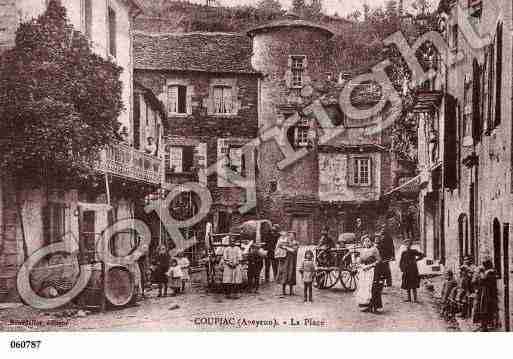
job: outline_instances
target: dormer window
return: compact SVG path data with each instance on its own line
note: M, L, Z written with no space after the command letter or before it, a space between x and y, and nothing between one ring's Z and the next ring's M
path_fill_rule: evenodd
M214 114L229 114L233 113L233 101L232 88L228 86L214 86L213 89L214 101L214 105L213 110Z

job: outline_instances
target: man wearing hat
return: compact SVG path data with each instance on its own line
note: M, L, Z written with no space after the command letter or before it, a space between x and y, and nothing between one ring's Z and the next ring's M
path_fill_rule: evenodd
M328 227L325 227L321 232L321 236L318 243L318 247L322 249L330 249L334 247L335 245L334 241L329 237L329 232Z

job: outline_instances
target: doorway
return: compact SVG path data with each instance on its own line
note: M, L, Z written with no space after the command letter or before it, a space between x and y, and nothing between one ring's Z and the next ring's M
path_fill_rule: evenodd
M460 265L463 264L464 258L470 254L469 235L469 227L468 218L466 214L461 214L458 219L458 230L459 252L459 257Z
M503 228L503 269L504 297L504 315L505 331L510 332L510 300L509 269L509 239L510 223L504 223Z

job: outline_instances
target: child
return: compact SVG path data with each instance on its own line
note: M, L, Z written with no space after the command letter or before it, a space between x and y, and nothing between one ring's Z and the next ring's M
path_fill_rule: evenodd
M250 292L254 290L254 293L258 293L259 286L260 276L263 266L263 259L259 252L259 247L253 243L250 248L247 258L248 262L248 269L247 273L248 277L248 289Z
M303 262L299 271L301 273L304 285L304 302L313 302L312 295L312 287L313 281L315 274L316 268L315 268L313 252L311 250L307 250L305 253Z
M417 264L417 261L425 257L423 253L411 248L412 244L412 240L408 239L405 244L406 244L406 250L402 253L400 261L400 268L403 273L402 280L402 284L401 288L407 290L407 297L406 302L411 302L413 292L413 300L416 304L418 302L417 295L417 290L420 285L420 277Z
M181 292L185 292L186 283L191 280L190 279L189 270L190 263L188 259L184 254L183 252L182 252L178 254L178 265L180 266L182 273L182 281Z
M181 268L178 264L178 262L176 258L172 258L170 262L170 267L167 273L167 274L169 278L169 286L173 291L174 292L172 296L176 296L179 293L182 286L182 273Z
M457 282L454 278L454 274L452 270L447 270L445 274L445 280L442 287L440 299L441 311L441 316L447 319L451 317L450 304L449 302L450 296L453 291L457 286Z

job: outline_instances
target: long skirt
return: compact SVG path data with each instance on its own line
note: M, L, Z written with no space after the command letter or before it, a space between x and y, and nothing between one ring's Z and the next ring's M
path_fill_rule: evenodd
M241 284L242 282L242 272L240 264L233 268L226 264L223 267L223 284Z
M286 258L280 258L279 262L278 275L278 281L283 285L296 285L296 273L297 257L297 253L288 252Z
M382 301L381 294L383 286L381 277L378 270L377 272L374 267L366 271L360 270L359 273L359 285L356 294L359 307L383 308Z
M374 267L366 271L359 269L359 281L357 290L356 295L358 305L362 307L368 306L371 304L372 296L372 290L374 278Z

